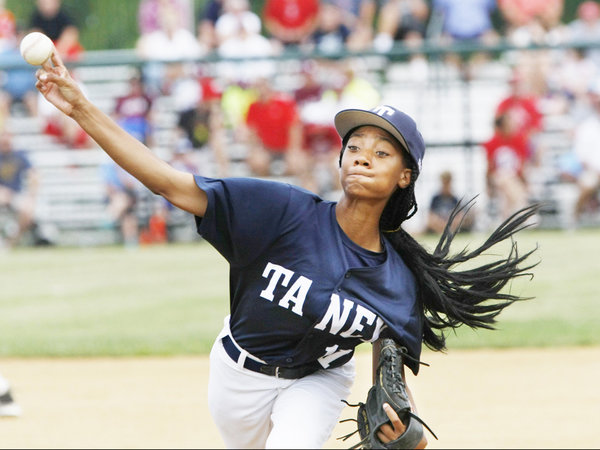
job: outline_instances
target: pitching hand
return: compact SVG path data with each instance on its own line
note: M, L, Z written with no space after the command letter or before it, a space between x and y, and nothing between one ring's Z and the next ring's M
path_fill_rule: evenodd
M37 80L36 87L41 94L51 103L66 115L70 116L76 106L85 101L85 98L79 87L70 75L62 60L56 51L52 55L50 60L46 61L36 73Z

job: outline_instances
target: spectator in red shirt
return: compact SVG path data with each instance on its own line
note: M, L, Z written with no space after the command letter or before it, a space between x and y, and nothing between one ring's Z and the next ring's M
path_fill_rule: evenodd
M263 12L263 23L267 31L276 41L284 46L296 46L306 43L309 38L314 31L317 25L319 9L319 0L266 0Z
M255 176L266 176L271 174L298 175L304 171L304 158L302 152L302 125L300 121L296 103L291 96L274 90L270 85L270 81L263 78L256 81L257 99L249 107L246 117L246 136L248 145L247 164ZM281 169L276 168L279 163Z
M511 78L509 82L510 86L510 94L500 102L496 108L495 118L508 113L512 117L512 121L517 124L517 132L523 135L529 148L529 152L532 162L539 160L540 154L542 149L538 146L536 137L542 131L543 125L543 115L538 106L538 97L530 92L527 88L526 80L519 74L515 73Z
M538 107L538 102L537 97L528 93L523 79L515 73L509 81L511 90L510 94L499 103L496 109L496 117L507 112L513 115L516 121L520 124L519 131L529 136L541 130L543 116Z
M527 205L528 197L528 189L526 179L527 164L530 158L530 151L526 135L520 131L520 124L515 120L515 116L508 113L501 113L495 120L495 128L494 135L483 145L486 151L487 167L487 185L490 198L499 200L501 218L505 219L519 209Z

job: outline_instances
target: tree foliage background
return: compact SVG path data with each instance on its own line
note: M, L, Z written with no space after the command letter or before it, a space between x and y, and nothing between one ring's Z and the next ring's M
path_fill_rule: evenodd
M137 12L140 0L63 0L62 4L80 28L82 45L88 50L123 49L133 48L139 35L137 20ZM19 25L27 29L31 15L35 7L35 0L6 0L6 8L14 13ZM189 0L193 5L194 17L190 19L192 25L197 24L197 19L207 0ZM260 11L265 0L250 0L253 10Z

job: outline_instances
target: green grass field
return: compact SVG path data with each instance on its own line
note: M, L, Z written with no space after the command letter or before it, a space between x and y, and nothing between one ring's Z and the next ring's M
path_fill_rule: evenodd
M24 248L0 254L0 356L120 356L202 354L208 352L228 310L228 268L225 260L203 241L189 244L143 247L133 250L117 247L87 248ZM526 296L535 296L534 300L514 304L499 317L498 331L474 331L462 328L448 338L448 348L591 345L599 345L600 306L597 283L600 273L597 257L600 252L600 230L583 230L575 233L556 231L525 231L517 237L522 252L540 245L534 261L540 260L533 279L521 279L511 284L511 292ZM457 251L466 245L474 248L481 236L472 235L458 237L453 248ZM430 248L435 244L432 238L423 238L423 242Z

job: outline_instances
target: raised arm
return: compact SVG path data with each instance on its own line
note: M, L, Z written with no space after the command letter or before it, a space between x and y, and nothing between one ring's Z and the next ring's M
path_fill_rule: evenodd
M86 98L70 75L56 50L52 56L36 73L37 79L36 87L45 98L62 112L75 120L90 137L120 166L136 178L154 193L162 196L174 205L197 216L203 216L207 206L207 196L196 184L191 174L177 170L159 158L147 147L121 128L108 116Z

